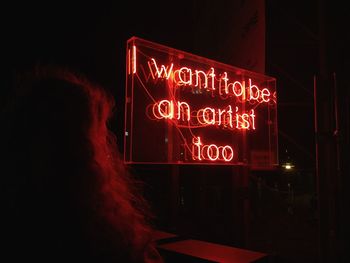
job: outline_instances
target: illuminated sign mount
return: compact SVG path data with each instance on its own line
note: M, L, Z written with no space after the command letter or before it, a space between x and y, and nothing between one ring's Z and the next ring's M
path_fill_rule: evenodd
M127 46L127 61L125 139L125 148L124 157L126 163L166 163L189 164L214 164L248 165L265 168L271 167L277 163L277 99L274 78L230 66L160 45L134 37L129 40Z

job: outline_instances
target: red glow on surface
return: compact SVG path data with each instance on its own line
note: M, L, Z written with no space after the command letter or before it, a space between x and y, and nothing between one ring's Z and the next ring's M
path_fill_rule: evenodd
M128 49L127 60L128 58L127 64L128 70L128 74L132 73L131 72L130 68L131 66L130 51L130 49Z

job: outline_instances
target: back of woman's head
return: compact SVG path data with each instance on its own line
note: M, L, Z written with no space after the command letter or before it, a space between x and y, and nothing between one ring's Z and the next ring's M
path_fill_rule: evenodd
M104 90L71 73L51 68L38 69L20 80L13 101L5 108L2 122L6 124L2 137L6 156L3 166L6 185L6 204L8 241L12 248L17 247L27 252L28 256L45 261L61 260L65 257L94 260L100 262L118 260L116 262L143 261L145 252L150 242L150 229L147 224L145 202L137 193L133 183L126 174L117 152L114 136L106 126L114 108L113 100Z

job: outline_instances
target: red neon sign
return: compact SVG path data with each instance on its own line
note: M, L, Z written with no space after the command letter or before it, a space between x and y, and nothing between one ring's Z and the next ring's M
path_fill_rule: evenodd
M277 164L277 109L276 82L274 78L230 66L134 37L127 42L127 61L125 133L125 147L124 158L126 163L157 163L250 165L254 167L258 163L260 168L267 168ZM256 156L264 156L264 161L256 160Z

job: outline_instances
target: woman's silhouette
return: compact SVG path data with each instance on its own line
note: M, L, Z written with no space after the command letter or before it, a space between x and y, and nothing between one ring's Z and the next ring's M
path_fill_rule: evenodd
M43 262L69 262L75 260L81 262L158 262L162 261L151 241L152 228L147 224L147 205L137 192L135 184L126 173L118 154L114 135L106 128L114 106L112 98L101 88L70 72L51 68L41 69L37 68L35 72L21 78L14 99L4 108L2 118L2 148L3 156L2 173L4 201L2 208L3 212L2 236L6 244L5 248L11 261L25 259Z

